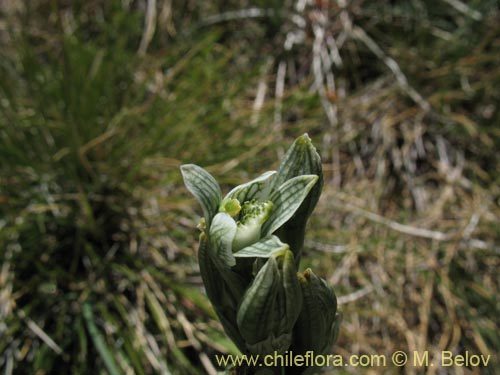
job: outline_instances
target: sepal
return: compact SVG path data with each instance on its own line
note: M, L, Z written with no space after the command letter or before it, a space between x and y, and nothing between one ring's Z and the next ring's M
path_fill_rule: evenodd
M215 256L215 261L220 263L224 266L231 267L235 265L236 261L232 252L232 246L237 230L237 225L233 218L228 214L224 212L218 212L215 216L209 230L209 237L211 248Z
M293 216L308 194L318 179L318 176L314 175L301 175L286 181L276 189L272 191L268 199L273 202L275 206L270 218L264 223L262 230L262 235L265 236L271 234L288 221Z
M199 202L202 208L207 227L210 227L211 221L215 214L217 213L222 194L220 187L214 177L204 169L194 164L186 164L181 166L181 171L185 185L187 188Z

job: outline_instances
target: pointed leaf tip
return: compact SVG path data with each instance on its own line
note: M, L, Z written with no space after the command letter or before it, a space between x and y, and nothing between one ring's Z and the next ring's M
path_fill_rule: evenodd
M303 135L297 138L297 142L302 143L312 143L312 141L308 134L309 133L304 133Z

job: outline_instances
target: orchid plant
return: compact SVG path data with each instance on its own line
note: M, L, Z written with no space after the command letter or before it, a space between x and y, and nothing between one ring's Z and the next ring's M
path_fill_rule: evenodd
M277 171L268 171L251 181L235 187L223 197L220 187L214 177L201 167L191 164L182 165L181 170L186 187L200 203L204 214L199 226L201 231L198 254L200 270L207 294L226 332L242 353L263 356L270 354L282 354L288 351L298 354L312 351L316 354L324 354L330 349L336 339L340 322L335 294L325 281L319 278L309 269L301 273L297 272L302 252L307 221L319 199L323 183L321 160L308 135L304 135L296 139L286 154ZM283 374L284 368L265 368L235 368L236 373L253 374L263 373ZM304 374L314 372L317 368L287 368L287 374Z

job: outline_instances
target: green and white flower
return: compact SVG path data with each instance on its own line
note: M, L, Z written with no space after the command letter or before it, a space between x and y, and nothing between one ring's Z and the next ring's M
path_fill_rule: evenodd
M271 189L272 180L276 175L276 171L270 171L249 182L234 188L223 199L219 186L213 176L199 166L188 164L181 167L182 172L186 186L199 202L202 207L211 247L216 250L216 261L230 268L236 264L235 254L246 247L266 238L287 222L299 208L319 178L317 175L300 175L285 181L280 185Z

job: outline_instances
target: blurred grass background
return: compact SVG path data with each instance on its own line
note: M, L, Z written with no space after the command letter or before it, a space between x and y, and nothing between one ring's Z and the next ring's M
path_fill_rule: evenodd
M390 354L396 350L428 352L435 359L443 349L493 356L487 368L345 368L344 373L466 374L493 373L500 364L500 277L499 183L500 113L500 12L497 0L336 1L332 0L262 1L90 0L62 1L0 1L0 371L5 374L215 374L214 353L236 353L236 349L223 334L203 290L196 263L197 222L201 211L183 186L178 168L182 162L196 163L209 169L227 189L275 166L291 140L307 131L322 154L326 181L323 195L310 223L302 269L310 265L335 288L344 317L339 340L332 354Z

